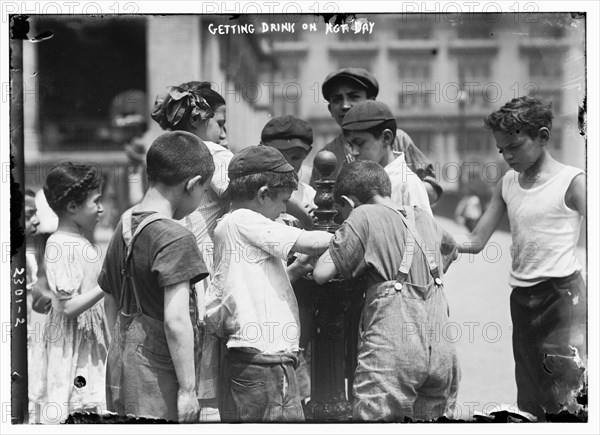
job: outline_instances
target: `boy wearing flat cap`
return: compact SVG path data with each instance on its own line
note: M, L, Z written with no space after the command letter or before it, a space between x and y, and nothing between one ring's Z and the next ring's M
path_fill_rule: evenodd
M265 146L250 146L235 155L228 168L230 181L228 191L232 209L219 222L215 230L214 275L209 287L206 320L207 328L224 339L228 348L225 367L225 389L220 408L220 413L223 421L247 422L304 421L295 370L298 360L300 328L297 302L290 281L290 275L306 273L306 262L298 261L286 268L285 263L291 251L315 256L326 250L332 234L321 231L306 231L273 221L285 210L293 190L297 188L297 173L277 149Z
M312 148L313 138L313 132L311 126L305 121L290 115L284 115L270 120L263 129L261 136L262 144L273 147L280 151L298 174L304 160ZM310 396L310 369L307 363L306 350L310 342L312 317L314 313L314 290L306 284L304 280L297 280L296 282L292 281L294 292L298 301L301 326L300 347L299 358L300 364L296 372L300 389L300 395L303 401ZM292 194L291 199L301 206L309 215L315 208L314 199L317 191L307 184L299 180L297 189ZM278 220L288 225L295 226L303 229L307 229L300 220L288 213L282 213ZM296 258L291 258L290 261L296 261Z
M324 97L328 102L328 108L332 116L341 128L345 114L356 104L369 100L375 100L379 91L379 86L375 77L371 73L361 68L347 67L338 70L328 75L322 85L322 92ZM441 186L436 182L433 164L415 145L409 135L401 129L397 129L393 146L394 151L402 154L401 156L424 183L431 204L435 203L443 192ZM323 148L334 153L337 158L338 166L331 176L335 178L346 164L355 160L353 156L349 145L341 134ZM321 177L317 169L313 167L310 183L311 187Z
M306 121L296 118L291 115L284 115L270 120L263 129L261 135L261 140L262 144L275 148L279 151L298 174L304 160L310 152L312 148L313 138L313 131L310 125ZM315 209L314 200L317 191L309 185L299 181L297 190L292 193L291 199L302 206L308 213ZM304 228L297 218L286 213L282 213L281 220L287 224Z
M352 156L357 160L369 160L374 161L384 167L392 183L392 201L398 206L417 206L426 211L433 217L425 187L419 178L408 166L400 154L393 150L396 130L396 119L388 106L383 103L372 100L367 100L352 107L345 115L342 125L344 136L351 148Z

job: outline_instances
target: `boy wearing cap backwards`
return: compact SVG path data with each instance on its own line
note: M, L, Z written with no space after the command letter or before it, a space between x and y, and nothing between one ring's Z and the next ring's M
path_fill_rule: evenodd
M379 90L379 86L375 77L367 71L361 68L347 67L336 71L328 75L322 85L322 94L328 102L328 109L337 124L341 127L346 113L354 105L367 100L375 100ZM412 171L416 173L424 183L431 204L435 203L443 192L441 186L436 182L433 164L415 145L409 135L401 129L397 129L393 146L393 150L398 153L401 158L405 159ZM334 152L337 158L338 166L331 176L336 178L343 166L355 160L350 148L342 133L322 149ZM320 176L317 169L313 167L310 183L312 187Z
M393 151L393 146L396 130L396 118L386 104L372 100L356 104L346 113L342 126L344 135L351 148L353 157L357 160L369 160L374 161L384 167L392 182L392 201L398 206L406 205L417 206L426 211L432 216L432 212L424 185L418 177L408 166L401 155Z
M342 170L335 185L334 198L346 220L336 232L328 250L319 259L313 271L314 280L321 285L338 274L348 279L364 275L367 283L366 297L359 328L358 361L353 386L354 397L353 418L360 421L402 421L406 418L427 421L451 413L455 405L460 374L454 346L450 340L442 340L430 331L442 329L448 322L448 307L442 284L443 274L457 254L453 239L438 226L430 215L416 207L400 207L391 200L392 188L390 178L380 165L372 161L358 161L346 165Z
M215 233L214 276L210 284L206 318L207 328L225 338L228 351L225 372L225 390L220 409L221 418L225 421L257 422L280 421L303 421L304 417L295 373L300 332L298 307L290 282L290 277L300 276L307 272L306 261L296 261L286 269L285 263L290 252L298 252L315 256L325 251L332 235L322 231L309 232L273 221L286 209L286 204L297 185L297 173L277 149L265 146L251 146L236 154L229 165L229 197L232 201L230 211L218 222Z

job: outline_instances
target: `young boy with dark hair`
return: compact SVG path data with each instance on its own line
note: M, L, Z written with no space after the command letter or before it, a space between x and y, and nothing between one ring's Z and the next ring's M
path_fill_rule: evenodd
M401 154L395 153L392 146L394 142L396 133L396 119L388 106L383 103L372 100L368 100L355 105L345 114L342 126L344 135L352 150L352 154L356 160L371 160L383 166L391 179L392 185L391 199L398 206L407 205L418 206L432 215L431 209L427 192L422 182L416 174L409 168Z
M197 422L199 409L195 388L194 343L197 326L195 293L191 286L209 275L193 234L174 220L183 218L196 209L206 192L215 168L209 149L198 137L188 132L177 131L164 133L155 140L146 156L149 188L141 202L123 215L110 242L102 271L98 279L99 286L106 292L105 305L110 327L114 326L108 357L106 395L108 409L121 415L127 414L183 422Z
M448 340L441 339L430 331L443 330L448 321L448 305L444 292L443 282L444 272L456 255L454 241L438 226L430 215L417 207L399 206L390 197L393 188L388 174L378 163L371 161L358 161L347 165L338 176L334 196L346 220L337 231L327 250L318 261L313 272L314 280L321 285L338 274L347 279L365 275L367 288L359 329L358 361L353 384L354 399L353 416L356 421L386 421L402 422L406 418L427 421L452 413L455 405L460 374L454 344Z
M306 272L305 263L296 261L286 269L285 262L292 251L314 256L323 253L333 235L322 231L306 231L274 221L286 210L286 204L297 185L298 178L294 169L276 149L266 146L250 146L236 154L229 165L231 211L220 220L215 231L214 276L209 287L209 299L206 319L207 327L225 339L227 348L225 391L220 410L221 417L226 421L256 422L304 420L295 370L298 360L300 328L297 302L289 278Z
M534 97L524 96L510 101L485 119L485 126L492 131L499 151L510 168L496 187L489 206L472 232L468 235L455 237L460 252L478 253L482 250L507 211L513 240L511 249L512 265L509 282L513 289L510 300L513 325L513 349L519 408L532 414L540 421L544 421L547 414L557 414L564 406L572 412L577 411L576 392L583 384L586 356L586 287L575 252L582 218L586 216L586 182L584 172L580 169L565 165L553 159L548 150L551 133L553 114L549 105Z

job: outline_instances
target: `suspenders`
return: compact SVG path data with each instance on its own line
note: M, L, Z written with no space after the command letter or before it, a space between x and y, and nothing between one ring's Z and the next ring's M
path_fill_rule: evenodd
M137 316L143 314L136 285L131 273L131 261L134 243L138 236L145 227L151 223L163 219L171 220L172 219L158 213L154 213L143 219L137 227L132 235L132 218L133 208L129 208L123 215L122 222L122 234L127 251L123 271L122 269L123 280L119 307L122 315L128 317ZM127 313L123 312L124 298L125 293L128 287L127 283L131 283L130 287L134 296L136 307L136 313ZM190 313L193 322L197 327L199 324L199 320L197 317L197 309L196 305L197 301L195 291L190 287L190 304L193 308Z
M133 209L129 208L123 215L122 224L122 234L125 244L127 250L123 270L122 269L123 280L120 298L119 307L121 314L127 316L134 315L138 315L142 313L137 290L131 274L131 260L134 243L140 233L146 226L155 221L168 218L157 213L152 214L143 219L141 223L137 227L134 233L132 235L132 217ZM136 313L123 313L124 296L128 286L126 285L130 281L132 291L134 296L137 309Z
M397 210L407 230L407 234L405 242L405 249L400 267L396 276L396 282L393 287L398 291L401 290L404 283L408 276L417 245L421 250L425 256L429 267L430 272L434 279L436 285L441 285L442 283L439 272L439 268L435 260L435 254L427 250L423 239L416 228L415 223L414 208L405 206L401 209Z

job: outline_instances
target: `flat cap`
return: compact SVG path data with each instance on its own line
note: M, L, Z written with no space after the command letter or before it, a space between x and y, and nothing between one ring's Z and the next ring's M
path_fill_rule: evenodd
M249 175L265 172L275 172L282 173L294 171L294 168L289 164L281 153L275 148L267 146L249 146L233 156L229 164L228 169L228 174L230 179L234 179Z
M282 150L290 149L296 147L300 147L309 152L313 141L313 132L311 127L306 121L296 118L291 115L286 115L271 119L264 127L261 134L261 140L263 144Z
M352 67L347 67L338 70L328 75L325 79L322 86L322 91L324 98L328 101L334 85L339 81L343 79L352 81L356 83L367 91L367 97L376 97L379 91L379 86L375 77L365 69Z
M389 107L384 103L373 100L368 100L355 105L345 114L342 125L342 129L354 131L362 131L376 126L386 121L396 119Z

